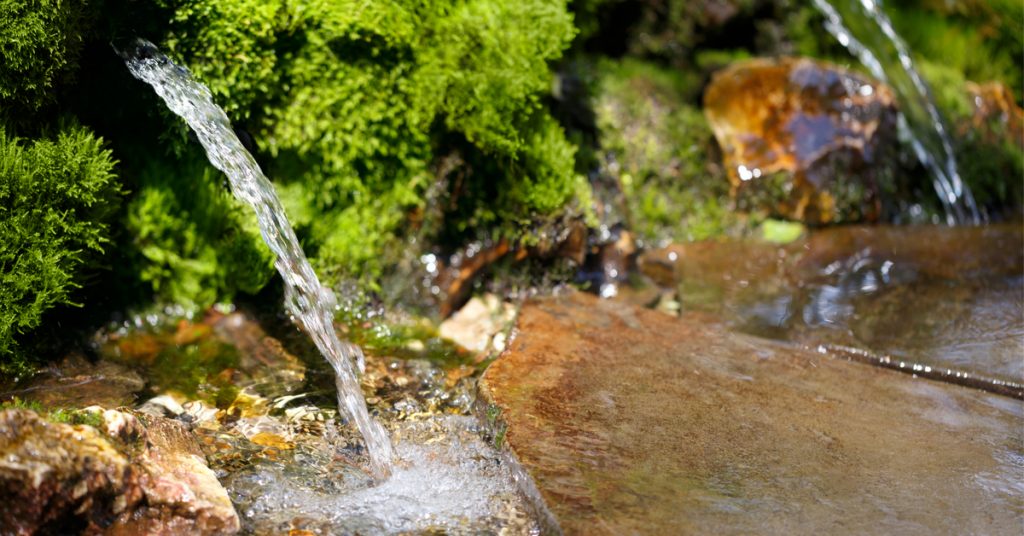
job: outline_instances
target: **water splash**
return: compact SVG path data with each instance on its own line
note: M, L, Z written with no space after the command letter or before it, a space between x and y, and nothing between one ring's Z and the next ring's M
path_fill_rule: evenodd
M932 175L935 189L944 207L948 224L981 224L985 218L976 204L970 189L962 181L958 171L952 144L943 121L932 99L928 86L915 68L909 50L882 9L882 0L827 0L813 0L814 5L826 16L825 28L845 47L877 78L891 86L895 91L900 109L899 126L902 135L909 139L916 156Z
M322 286L304 254L272 185L235 134L224 111L214 103L209 89L194 79L188 70L173 63L152 44L138 39L133 45L121 53L131 73L137 78L151 85L174 113L184 119L197 135L211 163L228 176L233 194L255 211L264 240L276 256L275 265L285 283L285 307L292 317L309 335L335 371L340 411L357 426L365 441L376 474L384 476L390 473L393 455L390 439L383 427L369 416L354 369L355 361L361 362L362 354L358 347L340 341L333 327L336 298L330 290Z

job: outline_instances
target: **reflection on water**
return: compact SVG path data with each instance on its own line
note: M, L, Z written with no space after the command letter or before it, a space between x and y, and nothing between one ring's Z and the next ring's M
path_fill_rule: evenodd
M1021 227L1014 226L967 229L929 228L847 228L820 231L803 243L781 247L757 243L690 244L651 254L643 262L649 273L659 274L665 284L665 265L674 254L676 260L671 267L671 279L676 285L682 310L709 312L722 316L733 328L752 334L810 345L835 344L867 349L900 360L968 370L981 375L1018 382L1024 378L1024 268Z

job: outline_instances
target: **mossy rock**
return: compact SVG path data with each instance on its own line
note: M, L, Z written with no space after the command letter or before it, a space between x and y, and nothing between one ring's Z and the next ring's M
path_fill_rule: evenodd
M618 62L607 60L596 63L593 68L597 75L594 104L599 135L600 153L606 171L617 178L624 194L629 225L644 239L656 241L698 240L736 231L745 227L744 221L729 209L728 183L713 153L714 142L710 127L698 108L689 103L700 91L699 80L694 75L636 60L627 59Z
M883 217L883 205L896 200L895 161L897 115L892 91L884 85L831 64L803 58L781 58L740 61L717 73L704 94L705 112L724 154L724 162L733 194L744 209L815 225L877 220Z

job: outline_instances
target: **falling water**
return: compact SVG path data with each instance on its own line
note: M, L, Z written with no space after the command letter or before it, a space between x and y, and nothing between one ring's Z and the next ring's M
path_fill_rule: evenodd
M901 133L909 140L917 157L933 176L935 188L944 206L948 224L979 224L984 219L975 202L970 190L961 180L948 134L926 84L915 68L907 46L897 34L890 20L882 10L881 0L819 0L813 0L814 5L826 16L826 29L870 70L874 76L890 85L896 93L900 110L899 125Z
M264 240L276 256L275 264L285 283L285 304L288 311L312 338L320 351L335 369L339 408L357 426L365 441L375 472L382 477L391 472L392 445L383 427L369 416L354 369L354 360L362 360L359 348L340 341L333 327L333 318L336 302L333 292L322 286L300 247L273 186L236 136L225 113L214 103L209 89L194 79L188 70L173 63L149 42L139 40L122 55L129 69L135 77L151 85L174 113L183 118L196 133L212 164L228 176L234 196L252 207L256 214Z

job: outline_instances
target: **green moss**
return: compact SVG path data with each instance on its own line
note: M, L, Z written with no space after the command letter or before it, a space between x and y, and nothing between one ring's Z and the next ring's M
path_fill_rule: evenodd
M55 88L76 66L88 20L85 1L0 0L0 84L0 107L10 114L12 108L32 112L53 100Z
M425 189L434 181L434 161L456 149L479 156L466 185L446 217L447 228L523 236L527 223L562 212L577 195L585 195L586 183L573 171L574 149L541 102L552 86L548 63L558 58L575 33L564 2L547 0L515 2L479 0L426 3L415 1L268 2L207 0L198 2L162 2L175 11L167 44L171 56L184 62L207 85L235 123L253 132L260 153L319 272L330 282L348 276L371 282L392 259L384 257L406 233L409 214L423 209ZM148 203L135 217L160 218L142 213L156 210L160 203ZM179 269L172 267L162 277L172 281Z
M59 305L75 305L74 292L97 266L98 256L109 242L109 223L120 202L120 191L113 174L114 161L101 140L83 128L69 125L63 127L51 138L23 140L13 136L0 126L0 374L24 373L30 359L18 342L40 325L45 312Z
M16 409L29 410L35 412L45 419L51 422L74 425L84 425L99 428L103 426L104 420L101 412L76 409L56 408L46 408L37 402L23 400L14 396L11 400L0 403L0 411L10 409Z
M597 67L600 77L595 106L601 146L611 164L610 168L618 174L628 207L632 228L645 238L657 240L696 240L717 236L742 226L742 222L728 209L728 180L711 154L713 135L701 111L687 103L686 97L700 90L693 76L634 60L616 62L604 61Z
M1021 60L1024 56L1024 44L1021 40L1021 23L1024 19L1024 4L1012 1L996 1L960 0L956 2L940 2L932 0L914 0L887 7L894 26L917 57L960 73L965 79L981 82L996 80L1005 83L1015 91L1019 100L1021 95L1024 73L1021 69ZM929 80L935 88L937 81Z
M151 160L137 177L136 194L129 203L125 223L133 238L132 248L140 257L138 277L150 284L158 296L195 308L208 306L220 299L229 299L239 292L255 293L267 283L273 273L273 256L263 242L253 213L231 196L221 175L195 155L176 160Z
M1024 174L1024 148L1016 143L1018 133L1009 132L1009 126L995 117L982 124L975 124L973 117L975 112L967 82L960 70L951 65L922 61L919 66L923 76L928 80L935 102L951 127L951 133L961 178L971 189L978 203L994 212L1020 210L1024 203L1024 185L1020 179Z
M760 227L761 233L761 238L765 241L780 244L787 244L795 241L804 235L807 229L801 223L770 219L764 221Z

